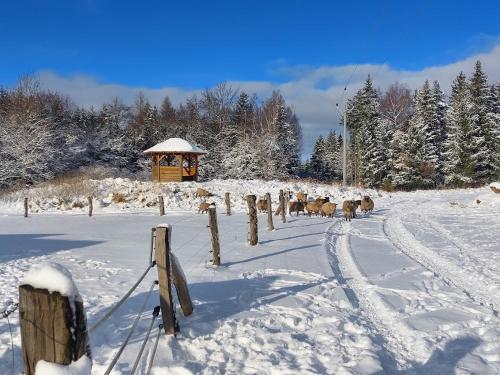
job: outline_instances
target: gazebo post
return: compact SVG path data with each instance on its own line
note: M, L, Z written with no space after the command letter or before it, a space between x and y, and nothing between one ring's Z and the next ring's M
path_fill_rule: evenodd
M183 179L183 154L180 154L180 180L182 183Z
M198 173L198 156L196 153L195 158L195 172L194 181L197 181Z
M161 168L160 164L161 160L161 155L157 154L159 155L156 155L157 169L157 182L161 182Z

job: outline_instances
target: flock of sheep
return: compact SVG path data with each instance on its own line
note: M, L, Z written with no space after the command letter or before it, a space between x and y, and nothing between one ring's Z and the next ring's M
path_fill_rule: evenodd
M296 195L296 200L289 200L288 205L289 216L295 211L298 217L299 211L310 216L314 215L316 216L320 215L323 217L333 217L336 211L337 204L330 201L328 197L323 198L319 197L315 199L307 196L307 193L299 192ZM369 196L365 196L360 200L344 200L342 208L344 218L347 222L356 217L356 211L359 207L363 213L372 212L374 207L374 202ZM215 206L215 203L208 203L204 201L199 204L198 213L207 213L210 206ZM261 197L257 202L257 208L261 213L267 211L267 200ZM198 188L194 195L196 196L205 199L213 195L205 189ZM288 197L292 198L292 193L288 191ZM276 214L280 213L278 208Z
M336 211L337 204L330 201L329 197L308 198L307 194L302 192L296 193L296 200L290 200L288 204L289 216L295 211L298 217L300 211L301 212L310 216L314 215L316 216L329 217L329 218L333 217ZM374 207L374 202L369 196L365 196L360 200L347 200L343 202L343 215L346 221L350 221L351 219L356 217L356 210L360 207L362 212L366 213L372 211ZM260 212L265 212L267 209L267 201L264 199L259 199L257 206ZM292 197L290 193L288 197Z

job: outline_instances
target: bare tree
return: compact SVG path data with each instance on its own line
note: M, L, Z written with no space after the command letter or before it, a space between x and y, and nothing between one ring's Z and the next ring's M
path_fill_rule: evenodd
M396 83L391 85L382 97L380 109L382 117L390 123L393 129L405 130L412 112L411 102L412 104L411 92L407 86Z
M55 151L52 143L53 135L47 120L37 115L30 113L26 115L14 114L8 117L0 119L0 161L0 185L7 185L12 182L17 180L21 180L30 182L45 179L52 177L52 171L50 165Z

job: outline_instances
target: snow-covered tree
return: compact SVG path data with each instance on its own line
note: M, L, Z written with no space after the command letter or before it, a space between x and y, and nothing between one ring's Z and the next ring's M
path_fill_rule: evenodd
M475 182L487 182L491 181L497 176L498 170L498 142L497 125L495 120L495 116L490 115L491 111L490 102L491 91L488 85L486 74L482 71L481 63L477 60L475 67L469 86L470 90L472 121L472 141L473 153L471 156L474 167L474 175L473 177Z
M447 112L447 139L445 143L445 159L444 170L446 175L445 182L449 184L458 185L470 184L474 182L475 174L474 154L476 149L475 144L475 136L473 126L472 104L471 93L465 74L462 71L453 82L451 95L449 105Z
M34 113L22 114L15 114L0 118L0 186L7 186L17 181L34 182L50 178L53 176L52 163L55 152L54 145L54 136L46 119Z

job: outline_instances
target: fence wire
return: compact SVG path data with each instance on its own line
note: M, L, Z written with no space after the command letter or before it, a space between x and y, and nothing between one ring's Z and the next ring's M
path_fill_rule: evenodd
M134 375L136 371L138 366L144 350L152 330L154 323L160 312L160 306L156 306L153 311L153 314L150 325L148 329L140 349L131 372L131 375Z
M144 301L136 317L132 326L129 331L127 336L110 364L107 369L104 375L109 375L113 368L116 364L123 351L127 345L144 311L147 303L152 292L157 282L155 281L151 286L149 291L146 296Z
M152 262L141 276L137 281L123 297L114 305L108 310L108 312L89 328L88 331L90 333L98 327L104 322L111 317L111 316L126 300L142 281L148 273L156 264L156 262Z
M158 330L157 335L155 341L148 365L146 373L146 375L149 375L151 371L155 356L156 356L157 349L159 341L163 327L163 323L158 326Z

